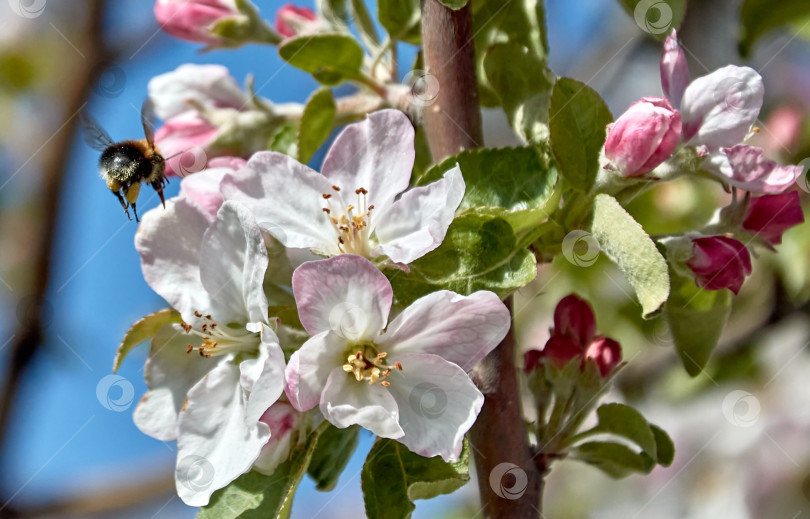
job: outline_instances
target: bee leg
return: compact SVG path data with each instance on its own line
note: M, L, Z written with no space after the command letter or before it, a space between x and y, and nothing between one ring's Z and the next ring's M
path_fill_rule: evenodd
M139 221L136 208L136 202L139 194L140 188L140 183L135 183L124 187L124 196L129 204L133 209L135 216L136 222L140 222Z
M132 208L135 216L136 222L139 222L139 218L137 213L136 204L133 202L131 205Z
M129 220L131 221L131 217L128 211L128 205L126 201L123 197L120 192L116 191L114 191L115 196L117 197Z

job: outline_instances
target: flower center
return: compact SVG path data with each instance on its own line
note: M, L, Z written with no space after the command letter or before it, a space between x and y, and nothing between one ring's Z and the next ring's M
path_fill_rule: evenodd
M402 371L402 366L400 362L396 362L393 366L386 365L387 352L377 352L376 347L372 345L363 345L358 347L351 353L347 357L347 363L342 366L344 371L353 375L358 382L367 380L369 384L373 384L381 379L380 384L384 387L390 386L390 382L384 379L389 377L393 368Z
M186 352L187 354L197 350L201 356L207 358L233 353L251 353L255 352L260 341L259 333L250 332L244 329L240 330L227 327L221 327L212 319L211 315L204 315L195 310L194 315L205 320L198 331L189 324L184 322L180 324L187 334L192 334L202 337L204 343L197 347L188 344Z
M369 235L372 209L374 209L374 205L367 205L368 197L368 191L361 187L354 191L357 196L357 203L346 205L340 192L340 186L332 186L334 193L326 193L322 195L328 206L323 208L337 234L338 248L340 252L360 255L367 258L370 256Z

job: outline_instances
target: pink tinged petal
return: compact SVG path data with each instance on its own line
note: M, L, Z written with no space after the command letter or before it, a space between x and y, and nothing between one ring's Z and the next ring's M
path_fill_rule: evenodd
M459 366L465 371L469 371L504 338L511 325L511 317L507 308L493 292L480 291L466 297L449 291L437 291L418 299L394 319L378 342L378 349L396 356L414 353L435 354Z
M173 71L159 75L151 79L148 84L149 97L152 101L155 114L160 118L165 120L195 108L195 104L213 108L230 108L241 109L246 103L248 98L238 85L226 67L213 64L208 65L184 64Z
M311 336L330 329L339 336L352 341L373 340L386 325L393 297L391 285L387 278L368 260L356 255L345 254L324 260L303 263L292 275L292 285L301 323Z
M605 155L625 177L645 175L671 156L681 135L681 121L680 114L674 110L667 100L662 98L644 98L639 102L635 103L614 123L609 127L604 149Z
M289 457L293 432L301 428L304 421L304 414L297 412L287 401L278 401L266 410L259 419L270 427L271 436L262 449L258 459L254 462L253 469L265 475L272 475L276 468Z
M662 87L665 95L670 101L675 108L679 108L681 104L681 100L684 92L689 83L689 74L688 67L684 52L678 43L676 31L673 29L672 33L667 37L664 43L664 50L660 64L660 71Z
M286 366L277 335L270 327L263 323L253 323L259 325L261 332L261 342L259 346L259 354L255 358L243 360L239 365L241 386L248 394L246 415L249 422L258 421L264 412L279 399L284 390L284 375Z
M141 265L144 277L150 287L168 302L174 308L180 312L186 322L195 322L194 311L209 313L212 303L210 295L203 287L200 277L199 253L203 236L211 221L209 216L192 203L181 198L167 200L165 211L161 206L153 209L144 214L135 237L135 247L141 257Z
M213 225L206 231L200 250L200 274L203 285L211 296L213 307L210 312L220 324L255 322L266 322L268 305L263 288L263 282L268 263L268 257L261 231L249 211L236 202L226 202L219 211Z
M339 254L337 234L323 210L327 205L322 195L333 193L332 183L323 176L284 154L273 152L260 152L253 155L245 167L223 179L221 186L221 192L226 200L236 200L253 212L259 225L287 247L296 248L311 248L327 254Z
M594 362L597 366L602 377L608 376L611 372L621 361L621 347L619 343L613 339L602 337L598 337L594 342L589 345L585 352L584 358L584 362Z
M800 175L802 171L802 166L779 166L776 162L766 159L762 148L740 144L732 147L721 148L719 152L714 153L709 157L707 165L708 169L720 175L722 179L734 186L747 191L765 193L777 193L783 191L792 185Z
M154 14L161 28L172 36L189 41L213 44L219 43L220 38L210 33L210 27L223 18L239 14L229 3L218 0L187 0L183 1L171 0L157 0L154 9Z
M389 378L391 385L387 388L396 401L400 413L399 420L405 435L397 439L412 451L426 457L440 456L447 462L457 460L462 450L464 435L474 423L485 399L465 372L456 365L436 355L426 354L407 354L393 357L403 365L403 371L394 371Z
M270 436L269 428L265 423L250 419L247 415L247 395L239 383L240 373L239 368L231 362L223 362L211 371L188 392L188 405L180 414L177 463L175 477L178 494L185 503L192 506L203 506L208 504L211 494L217 490L224 487L251 468Z
M152 340L149 356L144 366L144 378L149 389L139 403L134 412L133 418L136 425L143 433L162 441L172 441L177 439L178 417L185 401L187 392L209 371L215 367L220 359L204 358L194 352L187 354L187 344L197 347L203 342L196 336L188 336L178 324L163 326Z
M285 371L285 392L291 404L296 409L302 412L310 410L319 404L324 387L331 371L337 366L341 366L347 361L342 357L347 347L346 340L330 331L324 331L307 340L299 350L292 354Z
M365 188L368 192L368 204L374 205L376 213L381 214L394 202L394 198L408 187L415 156L414 145L414 129L409 119L399 110L387 109L370 114L364 121L348 125L338 136L328 152L322 167L322 173L332 184L336 184L344 190L352 193L359 188Z
M685 90L681 106L681 114L683 122L683 140L695 145L705 145L712 151L724 146L732 146L741 142L750 130L758 115L762 104L764 88L760 75L752 68L729 65L693 81Z
M760 237L773 246L781 243L783 233L788 229L805 221L798 191L792 191L783 194L767 195L751 198L743 220L742 227L747 231Z
M706 290L719 290L727 288L737 295L746 277L752 270L750 255L745 245L734 239L723 236L711 236L692 239L693 249L693 256L685 263L695 274L697 284Z
M583 349L592 342L596 334L596 322L594 313L590 304L572 293L564 298L557 304L554 314L554 335L562 335L570 338Z
M195 174L184 177L180 185L180 196L192 201L212 217L215 217L224 200L220 192L219 186L225 175L234 171L239 168L227 167L233 164L232 160L239 160L244 164L244 160L230 157L223 157L208 161L208 168ZM219 167L214 164L229 164L224 167Z
M376 252L386 255L394 262L408 264L438 247L444 239L448 228L454 217L456 209L462 200L465 190L465 184L458 165L444 174L443 178L426 186L412 189L404 193L385 213L381 213L376 221L372 217L372 227L380 244Z
M305 31L301 31L311 22L317 20L317 16L310 8L302 7L289 3L283 6L276 12L275 21L275 26L278 33L286 37L293 37Z
M404 432L399 423L400 417L397 402L387 389L378 383L370 384L365 381L358 382L353 375L344 371L342 367L337 367L331 371L323 391L320 403L320 411L329 422L339 428L345 428L355 424L363 427L380 437L395 439L402 437Z
M168 119L155 133L155 142L162 155L167 158L166 163L166 175L186 176L205 169L209 152L205 150L216 137L219 130L209 122L194 112L187 112Z

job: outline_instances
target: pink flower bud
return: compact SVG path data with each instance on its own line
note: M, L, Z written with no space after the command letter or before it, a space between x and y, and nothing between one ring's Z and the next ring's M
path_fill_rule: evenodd
M301 7L288 3L278 10L276 14L275 23L277 32L283 36L289 38L310 32L306 29L313 26L313 22L317 22L318 16L310 9L305 7Z
M596 324L595 317L591 305L587 302L575 295L571 294L562 299L556 306L554 314L554 330L553 335L558 336L565 336L570 338L583 349L593 340L596 332Z
M270 438L263 447L258 458L254 463L253 468L263 474L270 475L274 472L278 465L287 460L292 446L292 433L305 427L304 415L295 410L290 403L284 400L278 400L269 408L263 414L259 419L270 427Z
M712 171L717 174L725 181L734 186L747 191L758 193L775 193L782 192L793 184L802 172L802 166L796 165L780 166L776 162L766 159L762 148L741 144L730 147L725 147L710 156L707 166Z
M155 143L167 159L166 166L166 174L183 176L200 171L206 167L209 153L206 149L216 136L218 129L200 116L193 112L189 112L170 118L155 132Z
M664 52L661 59L660 66L660 71L662 87L665 95L671 102L674 107L679 108L685 90L689 83L689 74L688 67L683 49L679 46L676 31L673 29L672 33L667 37L664 43Z
M625 177L645 175L669 157L673 152L681 135L681 117L665 98L642 98L642 100L633 104L617 121L608 127L608 133L605 145L605 155Z
M727 288L737 295L747 275L751 274L752 268L750 255L745 245L734 239L723 236L711 236L692 239L693 255L686 263L695 275L697 284L706 290L719 290Z
M585 348L570 337L562 335L553 334L547 342L542 351L542 357L549 360L553 366L560 368L564 367L567 363L578 356L582 355Z
M602 337L598 337L586 350L584 356L584 362L590 360L596 363L600 373L604 377L608 376L613 369L621 362L621 347L619 343L613 339Z
M208 160L205 169L193 175L189 175L182 179L180 186L180 196L190 200L212 217L215 217L224 200L219 187L222 180L227 174L232 173L246 165L246 160L236 157L216 157Z
M780 244L782 240L782 234L788 229L805 221L804 220L799 194L796 190L782 194L768 195L752 198L749 203L742 225L745 230L757 235L772 245Z
M239 14L232 2L228 0L157 0L154 9L155 16L161 28L171 35L184 40L209 44L215 44L220 42L220 38L210 33L210 29L221 19Z

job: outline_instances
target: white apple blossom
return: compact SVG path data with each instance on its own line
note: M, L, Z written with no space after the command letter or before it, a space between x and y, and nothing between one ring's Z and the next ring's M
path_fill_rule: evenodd
M383 110L372 114L366 120L347 126L337 138L326 156L320 174L282 153L266 152L255 153L245 168L224 177L221 187L224 198L237 200L253 211L261 226L289 248L308 248L326 257L350 252L373 260L386 257L395 263L406 264L439 247L466 189L458 166L445 173L442 179L425 186L407 190L414 159L414 130L408 118L398 110Z
M511 320L509 311L494 293L482 290L466 297L449 291L437 291L417 300L387 324L393 295L389 281L371 262L359 256L346 254L323 260L304 263L293 273L293 288L301 322L311 337L291 358L286 371L286 393L293 407L303 412L318 406L325 419L341 429L357 423L380 437L396 439L414 452L427 457L439 455L446 461L457 459L462 449L463 436L475 421L483 403L483 396L466 374L507 334Z
M208 503L211 494L250 469L271 436L271 430L260 418L283 392L284 357L268 316L268 303L262 287L269 260L261 232L248 210L233 202L226 202L214 216L186 198L177 197L167 201L166 209L157 208L144 215L136 239L145 280L182 315L184 323L164 326L154 338L145 368L145 377L149 389L134 412L135 423L145 433L163 441L178 440L176 479L178 495L189 505L202 506ZM202 481L193 470L200 471L200 463L210 469Z
M157 116L165 120L198 107L217 108L233 108L239 110L249 104L249 96L239 86L226 67L218 65L183 64L173 71L153 77L148 84L148 92Z

